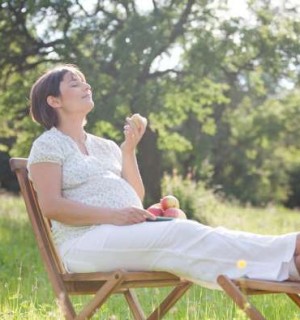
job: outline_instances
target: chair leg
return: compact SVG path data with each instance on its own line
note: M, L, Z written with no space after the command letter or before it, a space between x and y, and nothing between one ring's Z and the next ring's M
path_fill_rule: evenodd
M133 315L135 320L145 320L146 318L146 317L142 308L135 293L133 289L129 289L123 293L126 299L131 311Z
M95 312L101 307L113 292L118 288L119 284L123 281L123 277L120 273L116 272L115 274L114 272L113 278L106 282L97 292L94 297L85 307L76 317L75 319L78 320L83 320L90 319Z
M192 285L192 283L188 282L187 283L181 284L175 287L167 296L162 302L151 314L147 319L148 320L158 320L163 318L163 317L172 307L184 294Z
M57 293L57 303L62 313L66 320L71 320L75 319L76 315L76 313L73 306L68 294L66 291L62 291L59 293Z
M251 320L265 320L265 319L259 311L251 304L249 302L247 298L239 288L239 287L232 282L228 277L224 275L220 275L217 280L218 283L222 288L231 298L246 314Z
M298 294L291 294L287 293L287 295L288 295L290 299L294 301L299 308L300 306L300 298Z

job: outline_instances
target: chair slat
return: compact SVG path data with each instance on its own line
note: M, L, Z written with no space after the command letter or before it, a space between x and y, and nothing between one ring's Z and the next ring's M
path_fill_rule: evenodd
M225 275L219 275L217 280L219 284L226 294L242 309L251 320L261 320L265 319L261 313L249 302L247 296L250 295L266 294L277 293L285 293L295 302L298 307L300 307L300 281L272 281L262 280L243 278L235 279L231 279Z

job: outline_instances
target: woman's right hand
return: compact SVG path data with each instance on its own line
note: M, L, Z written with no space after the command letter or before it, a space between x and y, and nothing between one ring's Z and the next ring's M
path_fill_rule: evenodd
M113 218L113 224L118 225L128 225L140 223L145 222L147 218L148 219L155 220L156 218L157 217L146 210L138 207L132 206L133 207L128 207L116 210L114 213Z

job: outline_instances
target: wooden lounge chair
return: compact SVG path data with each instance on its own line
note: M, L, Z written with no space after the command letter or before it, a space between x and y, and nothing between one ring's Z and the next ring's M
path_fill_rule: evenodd
M24 199L27 211L45 268L62 312L66 319L89 319L106 301L112 294L119 293L123 294L135 319L142 320L146 319L153 320L161 319L182 296L191 287L192 283L167 272L151 272L145 271L133 272L129 272L125 270L116 270L112 272L72 273L67 273L58 255L51 236L50 221L43 216L39 207L36 195L29 180L26 167L27 159L23 158L10 158L10 164L11 170L15 172L19 183L22 195ZM159 287L173 287L173 289L148 318L142 309L134 292L134 288ZM69 295L81 295L90 294L94 295L90 302L87 303L77 315L75 311Z
M217 280L218 283L225 292L246 314L251 320L261 320L265 319L261 313L250 303L248 299L248 295L266 294L285 293L295 302L298 307L300 307L300 281L285 281L281 282L277 281L272 281L258 280L245 278L235 279L231 279L225 275L220 275Z

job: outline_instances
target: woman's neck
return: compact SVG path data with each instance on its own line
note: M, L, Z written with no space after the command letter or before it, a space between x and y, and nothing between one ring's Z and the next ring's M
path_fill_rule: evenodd
M69 122L67 123L65 122L58 125L57 128L59 130L63 133L71 137L75 142L80 143L84 143L86 139L86 134L82 121L80 122Z

